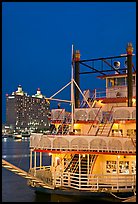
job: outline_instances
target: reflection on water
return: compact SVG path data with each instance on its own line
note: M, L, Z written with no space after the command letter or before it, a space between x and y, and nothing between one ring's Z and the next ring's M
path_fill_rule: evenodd
M15 158L28 157L30 156L30 154L26 154L24 155L2 155L3 160L4 159L9 158Z
M52 194L38 193L39 192L35 193L35 202L50 202L48 201L53 202L78 202L80 201L76 199L78 198L74 198L74 196L67 196Z
M70 195L70 196L61 195L53 194L48 194L37 192L35 198L35 202L48 202L46 201L50 202L48 201L53 202L79 202L81 201L79 197L76 196L76 197Z
M15 174L4 168L2 168L2 202L85 202L87 199L88 203L90 201L95 201L97 200L93 198L93 199L87 196L86 197L70 195L70 196L52 194L52 195L48 194L40 193L34 191L34 189L30 188L27 184L27 180L18 175ZM26 171L30 170L29 169L29 140L21 140L19 143L18 141L11 138L7 138L7 140L2 140L2 158L6 160L16 166ZM47 154L47 165L49 164L50 158ZM110 202L109 199L105 200L105 198L100 198L104 201Z
M99 197L82 196L68 195L62 195L52 194L48 194L37 192L35 197L35 201L33 202L97 202L99 203L99 200L100 202L110 202L111 204L111 197L112 197L112 202L122 202L120 201L119 200L114 198L114 201L112 196L111 196L105 198L104 196L102 197L100 197L100 200L99 199Z
M81 201L78 196L74 197L76 196L59 195L55 194L48 194L37 192L35 197L35 202L44 202L48 201L53 202L79 202Z

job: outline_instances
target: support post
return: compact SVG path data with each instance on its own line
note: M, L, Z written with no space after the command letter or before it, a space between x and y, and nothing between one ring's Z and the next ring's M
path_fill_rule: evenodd
M42 167L42 152L40 152L40 170Z
M81 154L79 154L79 189L81 189Z
M36 174L36 150L34 153L34 170L35 168L34 177Z
M30 151L30 169L32 169L32 148Z
M88 177L90 173L89 170L90 166L89 168L90 159L89 161L90 157L89 159L89 154L85 155L87 156L87 171Z

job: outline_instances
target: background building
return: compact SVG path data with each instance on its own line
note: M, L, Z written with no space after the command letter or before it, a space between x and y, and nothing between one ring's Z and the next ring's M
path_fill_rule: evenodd
M15 130L29 130L34 131L47 130L49 129L50 121L48 120L48 116L50 112L50 105L49 101L46 100L45 96L42 95L40 90L39 87L36 94L31 96L27 95L22 89L21 85L19 85L17 91L14 92L10 95L6 94L6 124L8 125L12 125Z

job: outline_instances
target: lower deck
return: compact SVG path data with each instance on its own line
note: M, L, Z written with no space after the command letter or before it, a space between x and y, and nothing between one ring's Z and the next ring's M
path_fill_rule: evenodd
M63 190L64 189L69 189L77 191L88 192L131 192L135 192L136 186L136 156L132 155L122 156L124 155L104 155L82 154L64 154L66 153L58 154L54 154L50 155L51 159L51 162L49 166L45 166L42 152L31 152L32 159L30 165L30 169L29 173L37 178L55 189ZM39 187L39 184L30 180L27 184L33 187Z
M104 192L108 191L113 192L135 192L136 186L136 175L111 175L113 176L107 175L96 175L90 174L88 175L84 174L80 174L65 172L60 174L56 173L55 172L55 177L49 177L49 172L42 170L38 170L40 171L36 171L35 177L39 179L43 180L43 182L53 186L55 190L56 189L63 190L71 189L88 192L97 192L101 191ZM38 187L40 185L36 183L32 181L31 180L28 184L34 187ZM29 172L33 174L33 169Z

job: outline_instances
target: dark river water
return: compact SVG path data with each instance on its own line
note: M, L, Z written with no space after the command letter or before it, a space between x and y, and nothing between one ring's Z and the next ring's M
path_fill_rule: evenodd
M20 176L15 174L4 168L2 168L2 202L85 202L85 200L90 201L97 201L95 200L91 200L91 198L85 197L86 198L79 196L65 196L57 195L53 194L53 195L41 193L37 193L27 185L27 180L24 178ZM11 138L6 138L8 139L2 139L2 159L3 159L22 169L26 171L28 171L29 167L29 139L17 140L15 140ZM105 201L103 197L102 201Z

